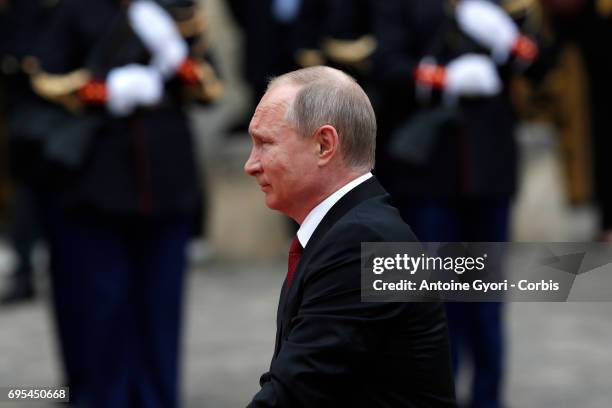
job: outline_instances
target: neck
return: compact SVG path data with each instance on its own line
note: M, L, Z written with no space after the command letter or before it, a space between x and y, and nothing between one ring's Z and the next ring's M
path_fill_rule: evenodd
M291 216L300 226L306 217L313 209L327 198L347 184L359 177L369 172L368 170L352 169L348 170L334 175L330 174L321 178L324 184L321 185L317 196L310 201L309 205L302 208L296 216Z

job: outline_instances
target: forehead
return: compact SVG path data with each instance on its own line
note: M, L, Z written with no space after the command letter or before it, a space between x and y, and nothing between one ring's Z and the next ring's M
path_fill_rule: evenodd
M288 109L296 95L300 87L289 85L279 85L268 90L259 103L252 118L250 126L250 132L255 131L260 127L267 124L271 121L282 121Z

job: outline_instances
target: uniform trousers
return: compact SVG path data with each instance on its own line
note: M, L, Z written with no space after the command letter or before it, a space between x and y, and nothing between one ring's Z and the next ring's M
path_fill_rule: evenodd
M45 205L42 212L50 247L53 293L57 326L68 384L71 388L71 400L79 407L133 407L170 408L178 406L179 346L186 243L192 232L193 223L190 217L115 217L81 213L73 216L54 205Z
M504 347L503 332L503 310L502 303L494 302L447 302L446 307L448 321L454 372L458 373L460 364L468 357L473 366L473 378L468 406L472 408L498 408L502 406L502 390ZM502 242L508 240L509 198L477 198L452 201L438 199L424 200L407 200L398 206L404 218L413 229L419 240L425 242Z

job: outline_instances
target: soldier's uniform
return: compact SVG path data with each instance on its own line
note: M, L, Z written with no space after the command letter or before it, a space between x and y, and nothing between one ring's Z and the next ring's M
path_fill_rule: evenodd
M31 89L28 72L30 59L46 26L49 24L60 0L22 0L7 2L2 15L0 42L2 50L0 52L0 71L4 82L3 91L3 136L7 139L3 140L2 172L4 176L0 194L5 205L8 236L18 256L18 264L0 301L5 304L31 299L34 294L31 254L34 245L41 236L36 201L31 187L30 171L35 161L29 146L17 137L13 129L19 118L19 113L36 103L37 99Z
M609 55L609 50L605 43L612 33L612 3L604 0L590 0L582 2L568 2L568 11L549 9L549 13L552 17L553 26L560 42L575 41L578 45L581 51L589 83L588 91L590 106L590 126L593 148L594 170L594 190L601 213L600 227L603 234L601 238L607 241L612 240L612 205L611 172L609 153L612 148L612 143L610 137L612 133L612 122L609 117L608 101L612 92L612 82L610 75L612 68L612 60ZM562 2L557 7L563 6Z
M295 44L294 59L300 67L319 65L328 65L342 70L348 73L356 79L369 95L371 100L373 90L369 83L371 73L372 57L377 45L374 37L371 17L373 8L371 0L333 0L329 1L319 0L303 0L302 8L295 29Z
M293 58L294 42L294 25L300 6L301 0L294 0L296 9L293 14L284 19L275 14L275 4L283 0L262 0L258 1L244 0L226 0L235 19L243 33L244 41L241 63L244 77L253 91L251 102L253 110L257 102L264 94L270 77L277 76L296 68Z
M443 104L439 90L430 88L425 90L415 81L418 70L425 57L434 59L435 63L444 66L464 55L485 55L487 50L460 32L454 17L453 1L439 0L423 2L403 0L386 0L375 3L375 34L378 45L374 58L374 75L380 94L381 103L377 110L379 129L375 172L394 199L395 204L420 240L427 242L451 242L456 241L491 242L507 240L510 202L516 188L517 152L514 137L514 115L507 88L494 96L458 97L455 104ZM503 369L503 347L501 303L456 303L447 307L455 370L460 350L467 349L473 357L475 377L472 388L472 407L500 407ZM408 144L412 150L402 157L397 155L398 149L391 146L398 136L412 137ZM509 66L499 66L496 71L502 81L506 80L511 70ZM446 85L443 80L437 83L440 88Z
M190 52L181 64L165 74L161 99L145 106L110 105L114 73L134 70L154 75L156 55L134 27L124 7L138 2L64 0L38 52L41 70L34 78L35 88L46 99L87 117L89 133L76 170L73 166L59 182L42 187L43 214L49 238L55 307L64 360L72 397L77 404L94 407L174 407L179 405L178 362L186 242L192 234L195 218L201 206L200 181L185 107L194 97L207 102L218 96L219 86L208 65L202 62L206 48L200 37L202 27L193 1L160 1L184 38ZM170 44L151 44L163 51ZM132 93L147 92L151 89L132 89Z

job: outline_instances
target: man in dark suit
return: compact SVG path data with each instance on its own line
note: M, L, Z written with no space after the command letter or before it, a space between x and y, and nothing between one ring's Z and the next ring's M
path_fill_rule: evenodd
M338 70L326 67L313 67L286 74L272 81L257 108L250 125L253 148L244 170L256 179L264 193L267 206L293 218L300 226L290 250L288 274L283 286L278 310L276 344L270 368L261 378L261 388L248 407L455 407L445 313L440 303L361 303L360 255L362 242L411 241L417 239L391 204L389 196L370 172L374 162L376 123L371 104L363 91L352 78Z

